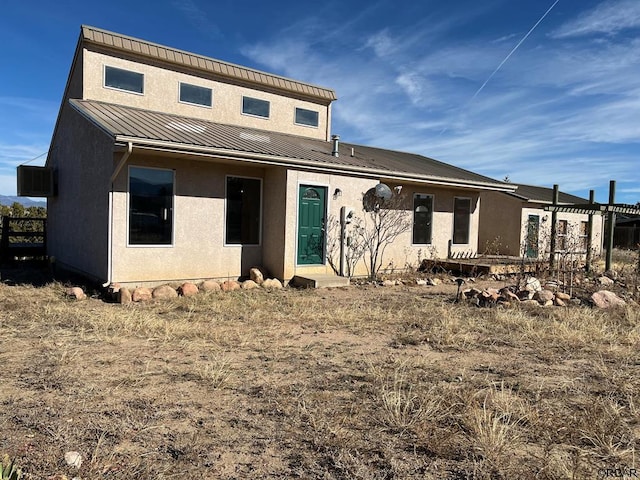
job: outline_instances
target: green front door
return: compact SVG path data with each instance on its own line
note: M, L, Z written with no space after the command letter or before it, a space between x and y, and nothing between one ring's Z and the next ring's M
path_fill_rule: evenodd
M529 215L527 225L526 252L526 258L538 258L539 230L539 222L540 220L538 215Z
M298 217L298 236L297 263L305 265L324 263L325 241L325 221L326 199L326 187L302 185L299 188L298 205L299 210Z

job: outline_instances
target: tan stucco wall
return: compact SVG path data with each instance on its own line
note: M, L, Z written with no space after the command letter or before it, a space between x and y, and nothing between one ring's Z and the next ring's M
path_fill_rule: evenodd
M520 256L524 254L527 232L528 215L536 215L540 218L539 241L539 251L540 257L548 252L551 232L551 212L543 210L543 205L528 203L508 195L496 192L483 192L481 196L480 231L479 239L480 253ZM581 221L588 221L588 215L582 214L558 212L556 220L567 220L569 228L569 233L577 237ZM592 235L593 241L593 250L596 255L602 254L603 222L602 216L594 214ZM575 238L572 243L577 244Z
M90 124L68 105L64 104L60 112L58 133L52 145L47 165L53 168L57 179L57 196L47 198L48 220L47 230L48 240L48 255L54 259L56 266L76 271L92 279L104 281L107 275L108 181L112 166L112 142L110 138Z
M84 74L84 99L102 101L211 121L320 139L327 140L330 129L330 107L316 103L222 82L211 78L205 78L159 66L116 57L85 49L83 66ZM144 75L144 91L142 95L104 87L104 65L130 70ZM179 103L179 82L212 88L213 92L213 107L208 107ZM270 101L270 118L266 119L242 114L242 95ZM319 127L295 125L295 107L319 112Z

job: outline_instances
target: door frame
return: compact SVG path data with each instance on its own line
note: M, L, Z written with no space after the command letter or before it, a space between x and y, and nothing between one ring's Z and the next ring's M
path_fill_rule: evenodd
M326 225L328 221L327 215L329 211L329 205L330 199L329 197L330 185L322 182L298 180L296 186L295 203L296 207L295 214L295 238L294 265L301 268L308 267L326 266L327 260L327 250ZM325 234L323 238L323 254L322 263L312 264L302 264L298 263L299 233L300 195L300 189L302 186L323 188L325 191L324 217L325 221Z

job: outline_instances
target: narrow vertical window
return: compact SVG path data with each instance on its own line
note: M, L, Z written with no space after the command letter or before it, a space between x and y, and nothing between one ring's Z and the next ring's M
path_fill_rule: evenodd
M581 221L580 224L580 244L582 251L587 252L589 248L588 241L588 232L589 222L585 221Z
M136 167L130 167L129 172L129 245L172 245L173 220L174 171L170 170Z
M568 220L559 220L557 226L557 237L556 250L563 251L567 250L568 225Z
M226 196L226 233L225 240L228 245L256 245L260 243L261 209L261 180L257 179L238 177L227 177Z
M433 195L418 194L414 194L413 211L413 244L431 244L432 240L432 228L433 206Z
M104 75L104 86L116 89L140 94L144 94L144 75L140 73L114 67L105 66Z
M458 198L457 196L454 200L454 221L453 244L469 244L470 227L471 205L471 198Z

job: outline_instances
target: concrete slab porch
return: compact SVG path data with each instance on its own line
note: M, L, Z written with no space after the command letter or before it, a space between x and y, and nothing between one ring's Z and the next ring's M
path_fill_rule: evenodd
M294 286L305 288L316 288L339 287L348 286L351 280L347 277L342 277L334 275L319 274L313 275L297 275L293 277L289 283Z

